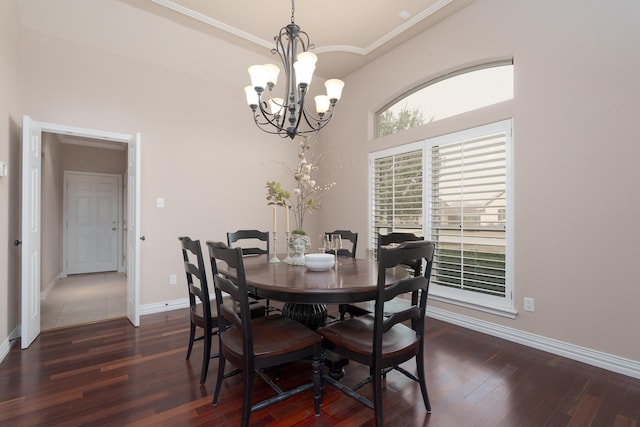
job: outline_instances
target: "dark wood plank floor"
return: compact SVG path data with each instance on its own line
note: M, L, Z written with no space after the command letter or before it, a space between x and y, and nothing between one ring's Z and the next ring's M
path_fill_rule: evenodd
M185 361L188 321L186 310L144 316L138 329L122 319L43 333L29 349L22 351L16 344L0 366L0 425L5 426L189 426L193 425L234 426L239 424L242 379L239 375L226 380L218 407L210 404L218 363L213 359L206 385L198 384L202 344L197 343L190 362ZM399 373L390 373L387 379L384 400L386 425L449 427L456 426L638 426L640 422L640 381L431 319L427 319L427 379L434 413L427 414L420 400L418 387ZM311 392L307 391L293 398L252 414L252 426L371 426L374 413L327 385L320 417L314 417ZM280 384L285 388L308 381L310 373L308 361L282 367ZM353 383L368 372L367 368L352 363L348 366L344 382ZM256 377L255 399L261 399L271 395L270 389ZM362 390L370 397L370 388Z

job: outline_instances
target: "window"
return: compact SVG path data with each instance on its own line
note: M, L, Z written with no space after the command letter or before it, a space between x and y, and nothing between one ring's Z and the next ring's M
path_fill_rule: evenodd
M436 249L431 281L430 295L436 299L507 316L514 317L512 283L512 210L511 119L500 122L446 135L401 147L370 154L371 198L371 247L375 248L375 232L408 231L424 236L435 243Z
M435 138L425 141L425 167L429 175L427 235L437 246L432 276L433 294L443 298L491 307L510 309L512 305L511 282L508 275L511 267L508 263L508 228L511 175L510 171L511 121L509 120Z
M513 98L513 60L484 64L450 73L431 80L413 89L390 103L376 114L376 135L380 137L446 118L494 104Z
M372 249L377 247L376 237L377 233L386 234L393 232L411 232L419 235L423 235L422 229L423 225L423 143L418 143L398 149L386 150L370 155L370 189L372 189L371 202L371 227Z

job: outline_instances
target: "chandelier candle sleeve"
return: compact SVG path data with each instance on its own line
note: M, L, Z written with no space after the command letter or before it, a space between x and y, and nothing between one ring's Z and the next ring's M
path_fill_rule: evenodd
M328 124L332 118L335 107L341 96L344 82L338 79L330 79L325 82L327 94L315 96L315 115L305 108L305 99L310 87L316 66L317 56L309 50L315 47L310 43L309 36L294 21L295 4L292 0L291 23L283 27L275 38L276 47L270 51L280 58L285 76L283 86L277 89L283 95L277 98L274 93L280 71L276 64L254 65L248 68L252 85L245 87L246 99L253 113L254 123L265 132L293 139L297 136L308 136L318 131Z

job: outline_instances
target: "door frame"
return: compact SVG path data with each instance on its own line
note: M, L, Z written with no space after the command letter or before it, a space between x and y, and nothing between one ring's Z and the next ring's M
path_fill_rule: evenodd
M122 272L122 261L123 217L123 200L122 175L110 173L87 172L81 171L64 170L63 173L63 247L63 265L61 277L67 277L68 267L68 234L69 230L68 223L68 199L69 195L68 188L68 179L70 174L78 175L97 176L112 177L117 179L117 216L116 220L117 234L117 241L115 247L116 267L116 271Z
M28 144L30 135L26 134L26 128L39 130L40 140L42 132L68 135L119 142L127 144L128 152L128 186L134 185L134 189L128 188L128 195L131 199L128 204L128 221L127 228L134 231L128 234L127 239L133 243L133 253L128 246L127 261L127 316L134 326L139 326L139 294L140 290L139 267L140 232L139 227L140 216L139 207L140 187L141 133L124 134L36 121L26 114L23 118L23 144ZM32 214L29 204L23 201L21 214L22 222L22 239L23 243L22 258L22 299L21 303L22 315L22 322L21 326L22 334L22 349L27 349L39 334L40 330L40 292L32 292L35 288L40 289L41 283L34 284L30 278L40 278L40 266L38 261L36 266L29 257L28 249L32 247L40 248L41 235L39 229L34 233L25 233L25 224ZM29 171L25 171L25 166L29 166L29 159L22 158L23 178L23 200L25 183L29 183ZM41 144L37 154L38 169L41 168ZM42 196L40 186L36 186L38 202L39 204ZM33 274L25 276L25 272L33 271ZM23 147L23 152L28 149ZM37 320L37 324L31 324Z

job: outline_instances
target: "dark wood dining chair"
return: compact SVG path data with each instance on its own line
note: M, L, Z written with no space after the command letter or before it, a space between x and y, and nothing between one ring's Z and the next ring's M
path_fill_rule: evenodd
M309 389L313 387L314 411L318 416L322 397L322 385L321 368L323 361L322 339L320 335L298 322L278 314L254 320L250 317L244 264L241 248L230 248L223 243L207 241L214 276L214 285L220 325L219 341L220 351L218 375L212 403L217 405L225 372L226 360L244 372L244 383L242 407L241 426L248 426L251 412L263 408ZM263 370L302 359L312 357L311 365L312 381L289 391L283 391ZM252 405L254 372L262 378L276 391L277 395ZM235 271L235 278L226 277L218 273L217 261L226 263L225 271ZM231 296L231 301L225 301L221 298L223 291ZM239 311L234 310L234 306L239 306Z
M410 241L419 241L424 239L412 233L404 232L393 232L385 235L378 233L376 240L376 254L379 254L382 247L394 244L399 244ZM345 304L339 306L340 319L344 320L347 313L352 317L367 314L372 312L373 306L371 302L361 302L363 303ZM402 264L408 267L414 276L420 276L422 265L419 259L417 263L410 260L405 260ZM403 305L410 304L400 297L386 303L391 311L395 310ZM413 301L416 296L412 296Z
M250 247L240 244L236 245L241 247L243 255L266 255L270 254L270 247L269 243L270 239L270 233L257 230L258 229L245 229L234 232L227 232L227 246L232 247L237 246L233 244L243 240L248 241L248 244L259 244L263 242L262 246L256 246ZM268 314L273 311L280 311L275 307L271 306L269 299L265 299L266 310ZM259 300L263 298L250 293L250 296L255 299Z
M268 254L270 253L269 240L269 232L264 232L254 229L247 229L245 230L239 230L235 232L227 232L227 246L234 247L233 244L241 240L247 240L251 241L251 244L259 244L263 242L260 247L244 247L246 246L241 244L243 255L253 255Z
M203 355L200 381L202 385L206 380L210 359L218 357L218 353L211 355L212 337L218 333L219 329L218 314L216 305L211 303L211 296L209 291L202 248L199 240L193 240L188 237L178 237L181 244L189 295L190 315L190 326L189 339L186 360L189 360L195 341L203 340ZM250 308L252 317L263 317L265 313L265 306L254 301ZM195 337L198 329L202 329L202 335Z
M338 355L370 367L370 376L352 387L347 386L327 375L323 379L355 399L375 411L376 426L383 426L382 385L383 377L394 368L419 383L423 401L428 413L431 412L426 383L424 367L424 323L428 291L434 252L434 244L428 241L405 242L398 247L390 249L382 248L379 254L378 265L377 293L374 314L354 317L317 330L323 337L324 348ZM405 260L426 261L425 272L417 277L409 276L386 287L386 272L388 268L398 268ZM416 303L399 312L388 313L384 303L401 293L417 292L419 296ZM355 391L369 382L373 382L373 403ZM417 369L417 377L399 365L415 357ZM412 321L413 327L406 326L406 321Z
M350 257L355 258L356 256L358 233L350 230L336 230L331 232L325 232L325 236L326 235L330 236L334 234L338 234L341 236L343 244L347 241L349 241L351 245L350 249L344 248L338 250L338 256ZM325 252L334 253L330 250Z

